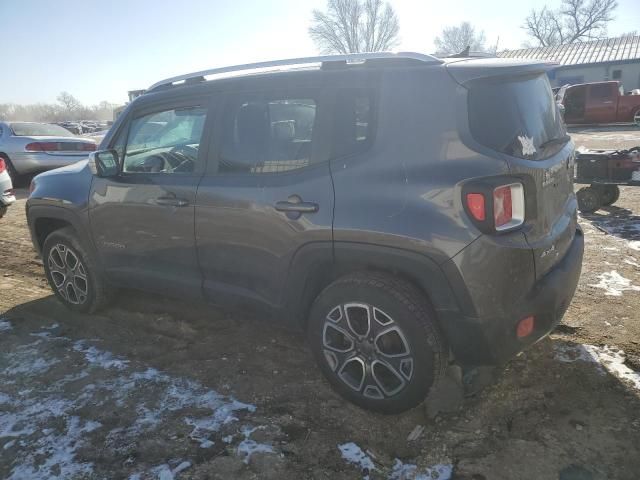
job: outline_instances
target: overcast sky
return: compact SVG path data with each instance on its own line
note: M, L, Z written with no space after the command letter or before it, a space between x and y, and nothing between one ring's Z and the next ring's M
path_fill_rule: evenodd
M66 90L88 105L104 100L120 104L125 101L127 90L145 88L163 78L201 69L263 60L314 55L318 53L307 34L312 8L323 8L326 0L226 0L19 0L0 0L0 32L3 46L0 50L0 103L12 102L17 103L53 102L60 91ZM466 20L485 31L487 44L494 45L499 40L499 48L519 48L527 38L521 26L530 9L544 5L557 6L560 0L390 0L400 19L401 51L433 52L433 39L443 28ZM609 29L610 37L640 29L639 0L618 0L619 8Z

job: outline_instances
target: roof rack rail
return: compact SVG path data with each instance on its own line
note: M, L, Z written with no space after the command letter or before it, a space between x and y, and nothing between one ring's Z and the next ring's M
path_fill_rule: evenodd
M332 55L309 57L305 57L253 63L233 66L223 67L200 71L165 79L157 82L147 89L147 93L162 87L169 86L178 82L203 81L205 76L252 70L266 69L275 67L300 65L320 63L323 64L336 62L355 63L363 63L369 60L392 59L405 59L419 61L430 64L443 63L441 60L431 55L412 52L377 52L373 53L361 53L338 55Z

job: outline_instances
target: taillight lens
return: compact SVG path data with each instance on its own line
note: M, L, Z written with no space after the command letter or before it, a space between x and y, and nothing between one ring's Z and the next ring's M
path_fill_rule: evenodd
M471 182L463 187L463 198L465 210L480 230L486 233L494 233L513 229L518 227L524 223L525 215L525 207L524 188L522 183L516 182L503 185L499 178L490 178Z
M467 205L469 211L474 219L478 221L484 221L486 218L486 211L484 195L480 193L470 193L466 195Z
M6 169L6 165L4 159L0 158L0 173L4 172Z
M74 151L95 151L97 146L93 143L65 142L32 142L25 146L25 151L36 152L67 151L73 152Z
M496 230L501 231L514 228L523 224L524 220L524 190L522 184L517 183L496 187L493 192L493 210L494 226Z

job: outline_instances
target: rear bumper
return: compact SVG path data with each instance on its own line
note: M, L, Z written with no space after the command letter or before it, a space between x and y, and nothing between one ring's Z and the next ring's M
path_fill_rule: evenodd
M16 201L15 196L12 189L12 183L11 179L6 171L2 172L4 173L0 173L0 207L5 207L10 205Z
M24 174L45 171L69 165L84 159L88 156L86 153L63 155L42 153L21 152L17 153L13 153L9 156L14 167L19 174Z
M457 361L461 364L469 366L496 365L502 364L530 345L547 336L561 320L573 297L580 277L584 246L584 238L582 230L578 227L571 245L563 259L538 280L533 285L526 294L507 308L503 308L500 314L495 316L465 316L447 319L442 319L441 323ZM516 334L517 323L524 318L532 315L536 318L534 330L527 338L519 339ZM518 283L518 278L511 278L514 285Z

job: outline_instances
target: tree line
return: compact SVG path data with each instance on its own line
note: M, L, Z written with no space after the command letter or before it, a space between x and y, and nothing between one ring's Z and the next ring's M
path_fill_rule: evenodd
M390 4L381 0L328 0L326 10L313 10L309 35L322 53L335 54L370 52L391 50L399 44L399 23L396 13ZM607 34L607 26L614 18L614 13L618 5L616 0L560 0L560 4L556 7L546 5L539 9L532 9L530 13L524 20L522 27L530 38L524 47L549 46L605 38ZM500 47L496 44L487 46L484 31L476 29L471 23L465 21L458 25L445 27L434 40L437 55L448 55L463 52L468 47L470 51L494 53Z
M78 120L98 120L102 121L113 120L113 111L118 105L103 101L98 104L89 106L83 104L76 98L68 92L61 92L57 98L57 103L42 103L22 105L13 103L8 103L0 104L0 120L14 120L44 122L54 122Z

